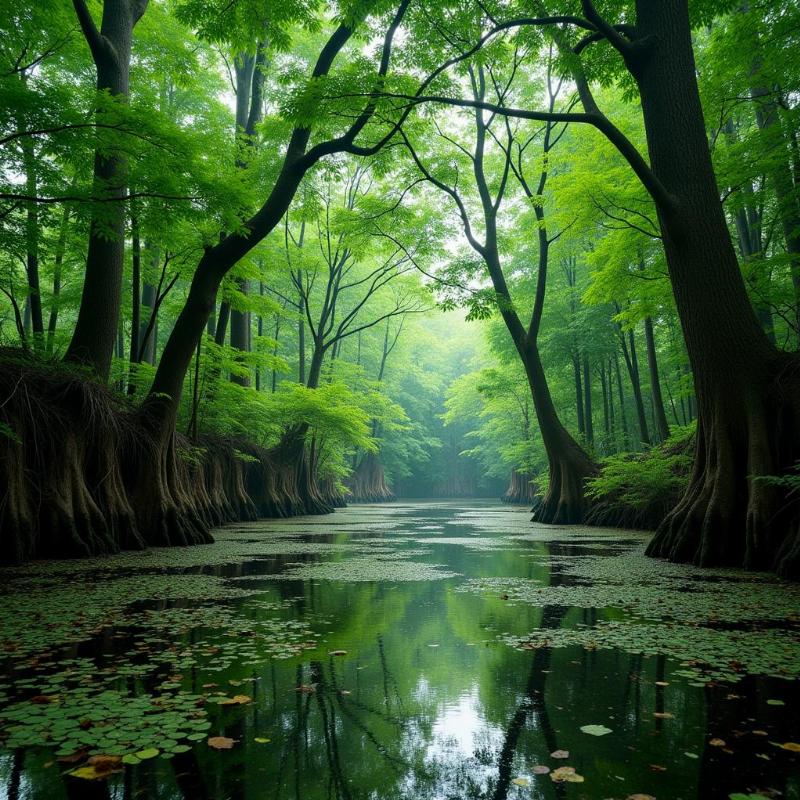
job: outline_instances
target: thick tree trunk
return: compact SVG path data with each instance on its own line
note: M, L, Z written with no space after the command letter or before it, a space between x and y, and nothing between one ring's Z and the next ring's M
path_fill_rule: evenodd
M524 342L522 347L518 349L523 359L540 431L548 458L549 472L548 488L543 499L534 509L534 521L557 524L570 524L582 522L587 509L587 503L584 493L584 485L586 478L596 474L597 468L594 462L573 438L560 421L554 405L538 350L535 344Z
M364 454L356 468L346 481L350 494L347 499L353 502L363 502L367 503L388 502L394 500L395 496L387 484L382 463L376 453L369 452Z
M530 505L535 504L537 497L537 487L535 481L535 476L528 472L512 469L508 488L501 498L502 502L511 504Z
M93 193L110 200L93 206L83 289L77 322L66 356L68 360L88 364L103 380L108 377L120 313L124 250L125 228L126 160L122 153L108 153L99 148L95 152ZM128 97L132 38L133 29L145 10L148 0L104 0L102 23L98 31L83 0L74 0L79 19L94 59L97 73L97 89L123 101ZM99 108L96 115L100 122L106 112Z
M724 216L709 153L701 104L696 82L687 0L637 0L637 35L650 43L651 52L630 66L639 86L652 170L672 200L659 203L659 214L670 275L695 381L699 417L695 461L688 489L674 511L664 520L648 549L649 554L703 565L726 564L773 568L788 576L800 577L800 542L796 506L787 502L786 493L759 479L764 476L787 474L800 457L800 363L796 356L778 352L766 338L750 303Z
M669 438L670 433L665 411L659 376L655 343L654 329L652 318L648 316L644 321L647 357L656 429L661 442Z

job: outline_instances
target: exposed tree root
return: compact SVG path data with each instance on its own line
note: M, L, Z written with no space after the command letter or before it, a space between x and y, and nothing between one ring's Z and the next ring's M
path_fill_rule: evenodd
M696 453L689 485L679 502L664 518L647 550L648 555L704 566L734 566L775 571L786 578L800 579L800 505L796 490L789 482L780 483L769 477L790 475L800 458L800 403L796 385L796 359L788 360L792 374L781 371L779 380L764 385L762 392L755 389L720 399L719 408L706 410L698 428Z
M353 502L374 503L395 501L395 495L388 486L386 482L383 466L377 454L369 452L364 455L347 481L348 488L350 492L349 499Z
M585 479L597 473L597 466L582 454L571 454L567 454L562 458L550 460L548 489L543 499L532 507L533 521L548 524L578 524L583 522L589 509L589 504L584 491Z
M502 502L512 504L534 505L537 501L537 488L534 482L534 476L527 472L522 472L512 469L509 485L506 491L501 498Z
M177 546L213 542L210 531L215 525L270 516L331 512L335 498L318 489L303 438L294 436L271 451L245 442L209 437L195 444L176 434L164 439L144 413L137 413L100 384L15 351L0 351L0 560L13 563L36 557L80 557L154 546Z

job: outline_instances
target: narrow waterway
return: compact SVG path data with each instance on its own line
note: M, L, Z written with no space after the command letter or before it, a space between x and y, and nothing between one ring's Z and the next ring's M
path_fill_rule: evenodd
M134 553L83 562L46 562L0 572L0 799L119 798L277 800L428 798L723 798L749 796L800 799L800 589L767 576L727 571L705 572L652 561L641 555L647 536L635 532L533 525L526 509L467 501L354 506L330 516L255 523L221 529L214 545Z

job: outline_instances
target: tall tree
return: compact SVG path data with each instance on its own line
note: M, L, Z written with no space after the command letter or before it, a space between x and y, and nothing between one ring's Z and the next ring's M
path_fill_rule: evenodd
M120 149L108 153L106 147L98 146L95 153L93 191L96 197L108 202L93 205L82 298L77 321L66 356L70 360L88 364L102 378L107 378L117 336L120 314L126 215L123 201L127 191L127 171L126 158ZM98 127L114 125L115 115L109 106L107 97L122 103L128 98L133 29L146 10L148 0L104 0L101 24L99 30L84 0L73 0L76 13L96 67L99 101L95 117Z

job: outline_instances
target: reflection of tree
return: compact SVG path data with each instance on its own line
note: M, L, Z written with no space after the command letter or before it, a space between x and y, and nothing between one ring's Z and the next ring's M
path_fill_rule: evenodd
M491 800L505 800L508 795L514 759L521 734L529 715L534 715L537 723L537 728L541 730L548 754L558 749L555 732L550 720L545 698L548 671L552 658L552 648L544 647L535 651L526 683L525 694L509 723L498 760L498 778ZM540 629L556 629L560 627L569 609L562 606L545 606L542 610ZM562 548L551 542L547 547L551 558L564 554ZM562 576L558 570L551 571L550 586L562 585ZM553 784L557 797L563 797L565 787L562 783Z
M529 715L534 715L537 722L537 728L542 731L548 753L558 750L555 732L550 720L545 699L545 691L548 672L552 657L552 650L548 648L540 648L534 653L525 688L525 694L509 723L498 760L498 776L496 785L492 796L493 800L504 800L508 796L514 759L521 734ZM541 628L559 628L568 610L563 607L545 606L542 611ZM563 795L564 786L560 784L553 784L558 798Z
M794 765L780 758L780 751L766 760L757 755L767 749L754 746L753 737L742 738L742 725L750 726L744 720L754 720L764 716L760 702L770 696L768 686L761 686L763 680L749 675L735 689L736 696L731 698L729 686L708 686L705 690L707 713L706 743L703 751L698 784L697 796L710 799L727 798L734 793L744 793L767 789L763 794L776 797L793 796L791 783ZM770 729L770 739L780 742L789 740L796 735L796 717L790 713L775 718L775 728ZM724 739L735 754L726 753L721 747L711 745L710 741L716 737Z
M393 729L402 728L406 721L392 714L390 708L375 708L348 695L339 688L335 657L331 657L328 664L312 660L306 677L303 666L298 663L295 675L294 728L288 738L290 745L283 749L277 772L274 777L274 798L280 797L288 768L292 771L295 800L301 800L308 777L316 771L321 781L324 773L310 761L314 755L322 755L327 773L327 783L324 794L337 800L351 800L353 781L348 778L347 771L348 763L343 759L340 744L344 720L364 735L388 766L399 772L405 772L409 766L405 761L392 755L370 723L370 719L391 723ZM397 682L383 660L383 679L386 687ZM352 768L363 767L362 761L352 763Z
M21 778L21 774L24 761L23 751L19 749L14 751L12 770L10 775L7 792L8 800L18 800Z

